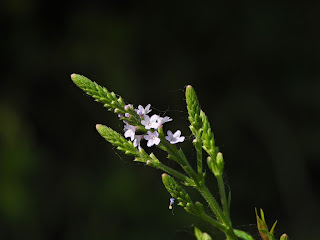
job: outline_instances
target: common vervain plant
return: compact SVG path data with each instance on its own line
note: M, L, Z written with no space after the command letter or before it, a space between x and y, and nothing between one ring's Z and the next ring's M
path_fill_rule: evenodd
M124 133L119 133L108 127L97 123L96 128L99 134L118 149L126 154L134 157L134 161L141 162L151 167L159 169L164 172L162 175L162 180L165 187L171 196L170 200L169 209L176 203L190 213L201 218L220 230L225 234L227 240L234 240L238 239L253 240L252 236L242 230L236 229L232 226L230 215L231 193L226 190L223 179L224 161L223 156L216 146L213 134L207 117L201 108L196 94L192 86L187 85L185 94L190 127L193 137L193 143L196 153L196 170L191 166L190 161L185 155L182 149L178 147L179 143L184 141L185 139L180 130L174 131L168 130L164 132L164 125L173 120L168 116L160 116L156 114L150 114L151 110L151 103L144 107L140 105L136 108L131 104L125 103L121 97L83 76L76 74L72 74L71 78L76 85L98 102L102 103L108 110L116 113L124 125L123 129ZM168 158L181 166L181 171L177 171L162 162L152 153L148 155L141 145L141 141L145 141L148 148L158 147L168 154ZM276 222L269 232L265 219L263 211L260 209L260 218L256 212L258 230L263 240L275 240L273 232ZM210 170L216 179L219 191L220 199L214 197L206 184L206 173L203 166L203 158L206 157L206 162ZM189 187L196 189L202 196L206 203L210 208L208 213L204 210L203 203L197 201L193 202L186 189ZM195 236L198 240L210 240L211 238L209 234L201 232L196 226L194 230ZM279 240L288 240L288 236L284 233Z

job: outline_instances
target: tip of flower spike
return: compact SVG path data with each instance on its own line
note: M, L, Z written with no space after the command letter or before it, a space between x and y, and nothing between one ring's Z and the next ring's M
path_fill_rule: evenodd
M169 176L165 173L163 173L162 176L162 178L166 178L164 177Z
M73 73L74 74L70 74L72 75L70 76L72 81L75 83L79 81L79 76L81 76L81 75Z
M101 126L101 124L96 124L96 129L98 130Z
M186 89L192 89L192 86L191 85L187 85Z

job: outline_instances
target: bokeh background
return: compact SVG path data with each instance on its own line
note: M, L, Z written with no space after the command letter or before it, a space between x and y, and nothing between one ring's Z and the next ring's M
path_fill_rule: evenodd
M234 227L250 232L257 239L254 208L264 208L269 226L277 219L276 237L285 232L294 239L319 240L319 196L320 84L320 60L319 3L309 1L295 4L290 1L137 1L75 1L5 0L0 2L1 42L0 136L0 238L13 240L64 239L68 240L145 239L193 239L193 224L220 239L219 232L176 206L173 213L168 210L169 196L161 182L161 172L132 162L131 158L117 151L100 137L95 129L95 123L102 123L122 132L122 125L116 117L86 95L71 82L70 76L73 72L82 74L122 96L126 101L135 105L152 103L154 113L166 114L175 120L164 127L173 130L181 129L187 140L180 145L193 160L195 156L191 142L184 97L185 86L191 83L197 92L202 107L210 119L217 143L224 155L226 163L225 181L232 191L232 214ZM208 183L215 189L214 180ZM195 200L202 198L193 194Z

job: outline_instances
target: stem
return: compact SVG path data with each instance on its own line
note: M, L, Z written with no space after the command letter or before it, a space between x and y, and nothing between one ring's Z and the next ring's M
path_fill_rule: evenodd
M219 228L226 234L227 237L227 240L234 240L238 239L234 232L233 231L229 218L226 218L217 202L208 189L203 183L202 185L198 186L198 189L199 191L208 203L210 207L214 213L217 217L219 221L223 227L223 229Z
M160 162L159 164L158 162L158 164L153 167L155 167L162 170L175 177L181 180L190 185L195 185L194 181L185 175L165 165Z
M216 227L222 231L224 232L227 231L227 227L214 219L207 215L208 214L202 213L203 214L199 215L202 219L206 221L212 225Z
M198 176L201 177L202 175L202 146L200 141L199 140L195 143L195 147L197 152L197 164ZM199 142L200 144L197 143Z
M200 185L199 185L197 189L208 203L210 207L214 213L217 217L220 223L228 224L229 221L227 221L219 205L208 189L204 184Z
M230 215L229 209L228 207L228 203L225 190L224 185L223 179L221 174L216 176L218 184L219 190L220 195L223 209L223 211L226 217L229 221L229 222L231 226Z
M203 212L200 216L201 218L222 231L226 234L227 240L236 240L238 239L233 230L233 229L225 225L224 225L217 221L212 218L206 214L204 213Z
M197 175L191 166L188 161L179 154L177 149L176 146L173 145L168 142L165 138L161 127L158 129L159 135L159 137L161 140L159 147L163 147L165 151L166 151L175 158L177 163L181 165L181 166L190 177L196 182L198 181L198 177Z

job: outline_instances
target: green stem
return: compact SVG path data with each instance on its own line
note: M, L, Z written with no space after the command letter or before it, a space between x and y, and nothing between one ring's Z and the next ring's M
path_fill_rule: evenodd
M159 163L153 166L155 167L162 170L166 172L172 176L173 176L183 181L189 185L195 185L194 180L193 180L185 175L165 165L160 162L161 163Z
M190 177L196 182L198 181L198 177L197 175L187 160L184 156L182 157L178 151L175 145L170 144L165 138L161 127L158 129L159 135L159 137L161 140L160 144L158 146L169 153L175 160L177 163L181 165L181 166Z
M206 186L203 184L201 185L199 185L197 189L208 203L210 207L218 219L221 223L227 224L230 221L227 221L218 203Z
M198 186L198 189L199 191L207 202L214 213L217 217L219 221L224 227L225 228L221 229L226 235L228 240L234 240L238 239L233 231L230 221L223 213L220 207L217 202L208 189L203 183L202 185Z
M230 215L229 209L228 207L228 203L225 190L224 184L223 180L222 175L217 175L216 177L217 179L219 190L220 195L223 209L223 211L226 217L229 221L229 222L231 226Z
M233 230L233 229L215 220L209 216L204 213L203 212L200 216L201 218L222 231L226 234L227 240L236 240L238 239Z
M203 175L202 170L202 145L200 141L198 141L195 143L195 147L197 152L197 164L198 176L201 177L202 177L202 173Z
M214 219L207 215L208 214L202 213L203 214L199 215L202 219L206 221L212 225L216 227L222 231L224 232L227 231L227 227Z

